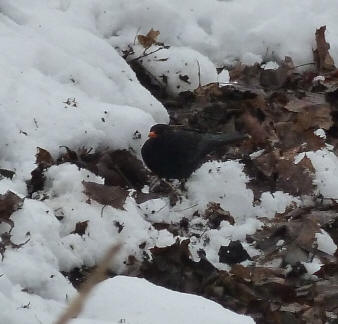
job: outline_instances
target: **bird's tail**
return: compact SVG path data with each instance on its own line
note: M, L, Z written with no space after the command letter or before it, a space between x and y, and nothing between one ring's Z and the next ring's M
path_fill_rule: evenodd
M245 139L247 139L250 137L246 134L243 134L236 132L232 133L226 134L215 134L211 135L212 142L213 141L221 145L234 143L239 142Z

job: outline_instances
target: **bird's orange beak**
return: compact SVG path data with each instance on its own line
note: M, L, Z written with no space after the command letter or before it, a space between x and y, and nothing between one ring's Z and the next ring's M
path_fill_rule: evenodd
M148 137L152 138L156 138L157 137L157 133L153 131L151 131L150 133L149 131Z

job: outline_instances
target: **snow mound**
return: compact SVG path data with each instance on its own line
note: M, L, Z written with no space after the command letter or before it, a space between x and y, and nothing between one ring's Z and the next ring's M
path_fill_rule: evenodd
M208 203L212 201L219 203L223 209L229 211L232 216L237 218L244 219L247 217L253 216L253 194L251 190L246 188L246 183L250 180L243 171L243 165L235 161L219 162L215 161L211 161L203 164L199 169L194 172L187 182L188 194L191 200L199 203L199 207L201 211L204 211Z
M142 87L128 65L107 42L95 28L95 5L89 1L85 4L72 6L55 0L53 5L38 1L33 4L23 1L1 4L1 13L3 18L0 23L3 32L2 43L6 44L0 54L0 62L3 80L0 92L2 124L0 147L2 168L16 169L17 176L21 174L27 178L34 167L34 156L38 145L57 155L59 146L64 145L71 147L83 146L96 148L100 146L108 146L114 148L126 148L133 147L138 153L141 143L132 139L136 130L145 135L151 125L157 122L168 122L168 116L163 106Z
M204 324L209 322L214 323L245 324L254 323L253 319L247 316L239 315L224 308L218 304L199 296L180 293L156 286L143 279L118 276L111 279L107 280L97 286L86 305L84 312L82 316L95 320L120 323L137 323L158 324L156 323L170 324L179 322L187 324ZM73 324L83 323L74 319Z
M159 0L148 0L137 3L131 0L115 0L98 19L101 32L106 36L113 45L125 49L134 39L137 34L146 34L151 27L161 32L161 40L166 44L176 46L187 46L198 51L210 58L216 64L232 63L235 58L247 64L269 60L282 59L286 56L291 56L297 65L312 62L312 50L314 43L314 31L321 26L326 25L328 30L327 39L331 46L331 53L334 60L338 62L338 39L337 35L338 25L336 14L338 7L337 2L328 4L312 0L286 1L283 6L276 7L275 3L268 0L256 1L237 0L233 1L224 1L212 0L207 2L191 0L184 1L178 0L167 1Z
M142 58L138 59L138 61L144 68L148 72L167 90L169 94L174 95L184 91L190 91L195 90L199 86L218 81L218 76L216 70L216 66L212 63L210 59L196 51L187 47L176 47L162 48L164 47L154 45L145 50L143 46L139 45L133 46L134 54L127 58L127 60L132 60L142 56L145 53L154 53ZM223 73L226 75L222 75L221 81L223 82L228 80L226 72Z

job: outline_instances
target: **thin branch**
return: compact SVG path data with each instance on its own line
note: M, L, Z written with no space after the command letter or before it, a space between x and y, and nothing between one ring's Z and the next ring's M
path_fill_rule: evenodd
M73 300L64 312L54 324L66 324L72 319L77 317L80 313L89 294L96 285L100 282L105 279L107 270L110 264L111 260L118 252L121 246L122 245L115 245L110 248L106 253L102 260L97 266L96 268L80 288L79 293Z
M145 57L146 57L159 51L165 48L166 47L160 47L155 50L151 52L147 53L144 52L143 54L138 57L135 58L129 61L129 62L133 62Z
M309 62L311 63L307 63L299 65L293 67L292 69L294 69L305 66L311 65L315 65L317 63L313 62Z
M198 75L199 83L199 87L201 87L201 74L199 61L197 59L198 71Z

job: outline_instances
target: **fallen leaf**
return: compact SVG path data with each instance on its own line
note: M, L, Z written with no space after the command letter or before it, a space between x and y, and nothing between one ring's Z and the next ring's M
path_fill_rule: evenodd
M20 248L30 241L30 238L29 238L24 242L20 244L16 244L11 241L11 234L8 232L6 232L0 235L1 240L0 241L0 253L2 257L2 262L3 260L5 255L6 247L8 246L14 249L18 249Z
M43 166L44 167L48 167L54 164L54 161L50 153L46 150L42 148L38 147L37 146L36 163L36 164L40 165L41 163Z
M43 190L46 178L45 174L44 173L45 169L42 164L39 164L31 173L31 179L27 180L27 189L29 197L32 197L32 194L38 191Z
M257 117L253 116L250 112L245 112L242 116L242 121L244 124L247 131L250 135L252 137L252 141L257 145L261 144L266 143L267 139L270 137L269 134Z
M276 172L277 176L276 185L278 189L296 196L301 195L309 194L313 193L315 187L313 183L313 175L307 167L306 160L302 163L295 164L293 160L279 159L276 166Z
M297 113L302 112L305 108L309 106L316 105L325 104L325 100L323 96L321 95L317 95L309 94L307 93L305 97L301 98L291 98L284 107L286 109L291 112L295 112Z
M109 186L92 182L83 181L82 183L85 189L84 192L89 198L94 200L103 205L108 205L118 209L124 210L123 206L128 195L128 191L121 188L117 186Z
M329 53L330 45L330 44L326 42L325 36L326 26L323 26L316 30L316 31L315 35L317 48L314 52L314 58L317 64L317 67L320 72L329 72L335 70L334 60L333 59Z
M331 107L326 104L322 104L318 105L311 105L303 108L302 112L297 114L296 123L296 127L298 126L303 130L307 130L311 128L322 128L328 131L332 127L333 123L331 112Z
M278 89L282 87L286 82L288 77L288 73L290 69L286 66L280 66L278 69L274 70L270 69L264 70L261 71L260 76L260 83L264 88L273 89Z
M8 224L11 228L11 230L14 226L14 223L10 218L13 212L14 212L22 207L24 199L21 198L12 192L8 190L5 194L1 194L0 197L0 222L4 222Z
M116 150L105 152L96 162L97 174L105 179L105 184L114 186L118 186L128 188L134 188L140 191L148 182L148 172L145 168L142 162L127 150Z
M85 221L76 223L75 229L72 233L71 231L72 234L77 234L81 236L83 236L85 233L88 226L88 220Z
M137 35L138 42L146 49L157 43L157 38L160 33L159 31L156 31L151 28L147 35Z
M210 228L218 228L221 222L224 221L228 221L233 226L235 222L233 217L232 217L228 211L224 211L221 207L219 203L211 202L207 203L207 208L204 213L204 216L208 219Z
M74 163L79 160L78 159L77 153L66 146L60 146L60 148L64 148L66 149L66 153L64 153L59 157L57 162L59 163L63 163L68 162Z

